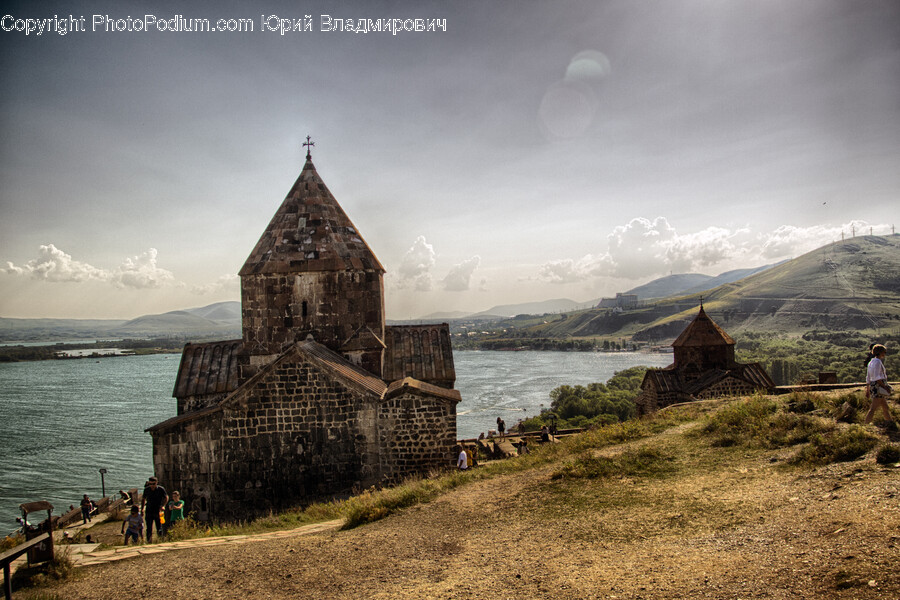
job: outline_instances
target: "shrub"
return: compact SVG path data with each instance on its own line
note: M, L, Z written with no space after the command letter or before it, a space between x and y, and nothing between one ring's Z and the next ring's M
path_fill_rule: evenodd
M817 408L816 404L811 393L804 391L793 391L788 397L786 406L789 411L795 413L807 413L811 412Z
M773 401L759 396L755 396L747 400L732 403L710 416L701 430L703 434L714 436L713 445L728 446L763 438L768 426L769 417L776 412L777 406Z
M813 435L829 432L834 429L833 421L808 414L799 414L795 412L780 412L776 403L769 399L757 396L745 401L735 402L709 417L700 432L712 437L711 445L719 447L728 447L742 444L753 445L766 448L776 448L794 445L809 441ZM793 405L815 406L814 398L801 396L794 400Z
M17 546L25 541L24 535L20 532L16 532L9 535L0 540L0 552L5 551Z
M765 442L768 447L781 447L790 446L810 441L814 435L832 431L835 426L833 420L820 418L805 414L798 415L793 413L778 413L769 419L768 430L765 435Z
M878 443L878 438L874 436L858 425L852 425L846 429L828 434L816 434L811 437L809 445L801 449L791 461L794 465L803 463L815 465L822 465L837 462L852 461L866 454Z
M876 456L876 460L878 464L891 464L900 462L900 446L893 444L888 444L880 448Z

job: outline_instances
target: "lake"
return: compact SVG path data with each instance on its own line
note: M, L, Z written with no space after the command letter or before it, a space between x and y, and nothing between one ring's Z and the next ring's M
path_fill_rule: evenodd
M55 506L54 514L62 514L85 493L96 499L101 496L100 468L106 468L105 489L107 494L142 485L152 471L152 438L143 430L176 414L176 401L171 397L180 358L177 354L77 359L0 364L0 404L3 408L0 434L0 535L14 530L19 503L47 499ZM630 353L491 352L454 351L458 387L462 395L457 418L458 438L470 438L494 428L500 415L511 429L521 417L533 416L550 405L549 392L560 384L580 385L607 380L616 372L635 365L663 367L671 363L672 355Z

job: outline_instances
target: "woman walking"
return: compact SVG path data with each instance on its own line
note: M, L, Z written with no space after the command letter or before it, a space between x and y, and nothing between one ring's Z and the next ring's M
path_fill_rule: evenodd
M877 343L872 349L873 358L868 362L866 379L867 387L871 401L871 406L865 418L865 423L870 424L878 407L880 407L886 421L889 425L892 421L887 404L887 398L892 394L892 389L888 382L884 363L886 356L886 347Z

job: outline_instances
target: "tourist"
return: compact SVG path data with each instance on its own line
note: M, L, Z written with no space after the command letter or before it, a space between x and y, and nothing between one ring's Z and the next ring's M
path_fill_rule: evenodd
M168 501L168 495L165 489L159 485L156 477L151 477L148 481L148 485L143 492L141 503L141 508L144 512L147 525L146 539L148 543L152 543L153 524L156 524L157 532L161 538L163 535L161 514Z
M548 427L545 425L541 427L540 438L540 443L546 443L550 441L550 435Z
M123 500L125 505L127 505L131 502L131 498L129 493L124 491L125 490L119 490L118 494L120 495L121 500Z
M84 494L80 504L83 521L83 524L86 524L91 521L91 513L93 509L93 503L89 498L87 494Z
M144 521L137 506L132 506L129 516L123 521L122 528L122 533L124 533L124 545L128 545L129 537L133 537L135 544L137 544L139 540L143 541L143 533Z
M525 425L523 421L519 419L518 426L518 432L521 437L525 434Z
M478 437L479 440L481 440L485 439L485 433L483 432L481 432Z
M184 520L184 501L180 499L180 491L173 491L171 498L167 505L167 509L165 530L167 531L178 522Z
M884 361L886 357L886 347L877 343L872 349L873 357L868 364L867 369L866 382L871 400L871 404L865 419L865 424L871 424L876 408L880 407L886 421L890 424L892 420L887 405L887 398L892 394L892 387L888 384Z
M458 470L463 471L468 470L468 458L464 447L460 447L460 452L458 456L457 465Z
M527 443L527 439L523 437L520 442L518 448L518 454L520 455L529 453L529 451Z
M497 429L499 437L503 438L505 433L505 423L501 417L497 417Z

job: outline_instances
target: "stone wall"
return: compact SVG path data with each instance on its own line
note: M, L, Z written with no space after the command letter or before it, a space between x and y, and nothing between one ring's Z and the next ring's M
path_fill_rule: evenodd
M350 493L372 485L396 483L413 474L453 465L452 447L456 442L456 401L405 388L384 399L365 386L342 380L297 350L286 354L250 380L217 407L193 417L189 415L152 431L154 439L154 464L162 485L168 490L180 489L190 510L199 511L202 505L218 520L232 521Z
M280 273L246 275L241 278L242 296L242 316L244 351L250 358L242 364L242 378L247 379L295 341L303 341L309 333L319 342L336 352L360 327L367 326L380 338L384 340L383 274L375 271L325 271L296 274Z
M408 391L383 401L377 408L381 461L382 483L394 484L415 473L424 473L454 465L453 447L456 443L456 403L413 391Z
M733 377L726 377L726 378L704 389L696 394L697 399L706 399L735 396L746 396L751 395L757 391L757 388L749 382Z
M161 431L153 432L153 455L155 474L167 492L180 491L188 512L193 512L198 519L206 521L212 509L211 502L219 496L216 492L219 484L222 455L222 411L216 411L209 414L172 425Z

